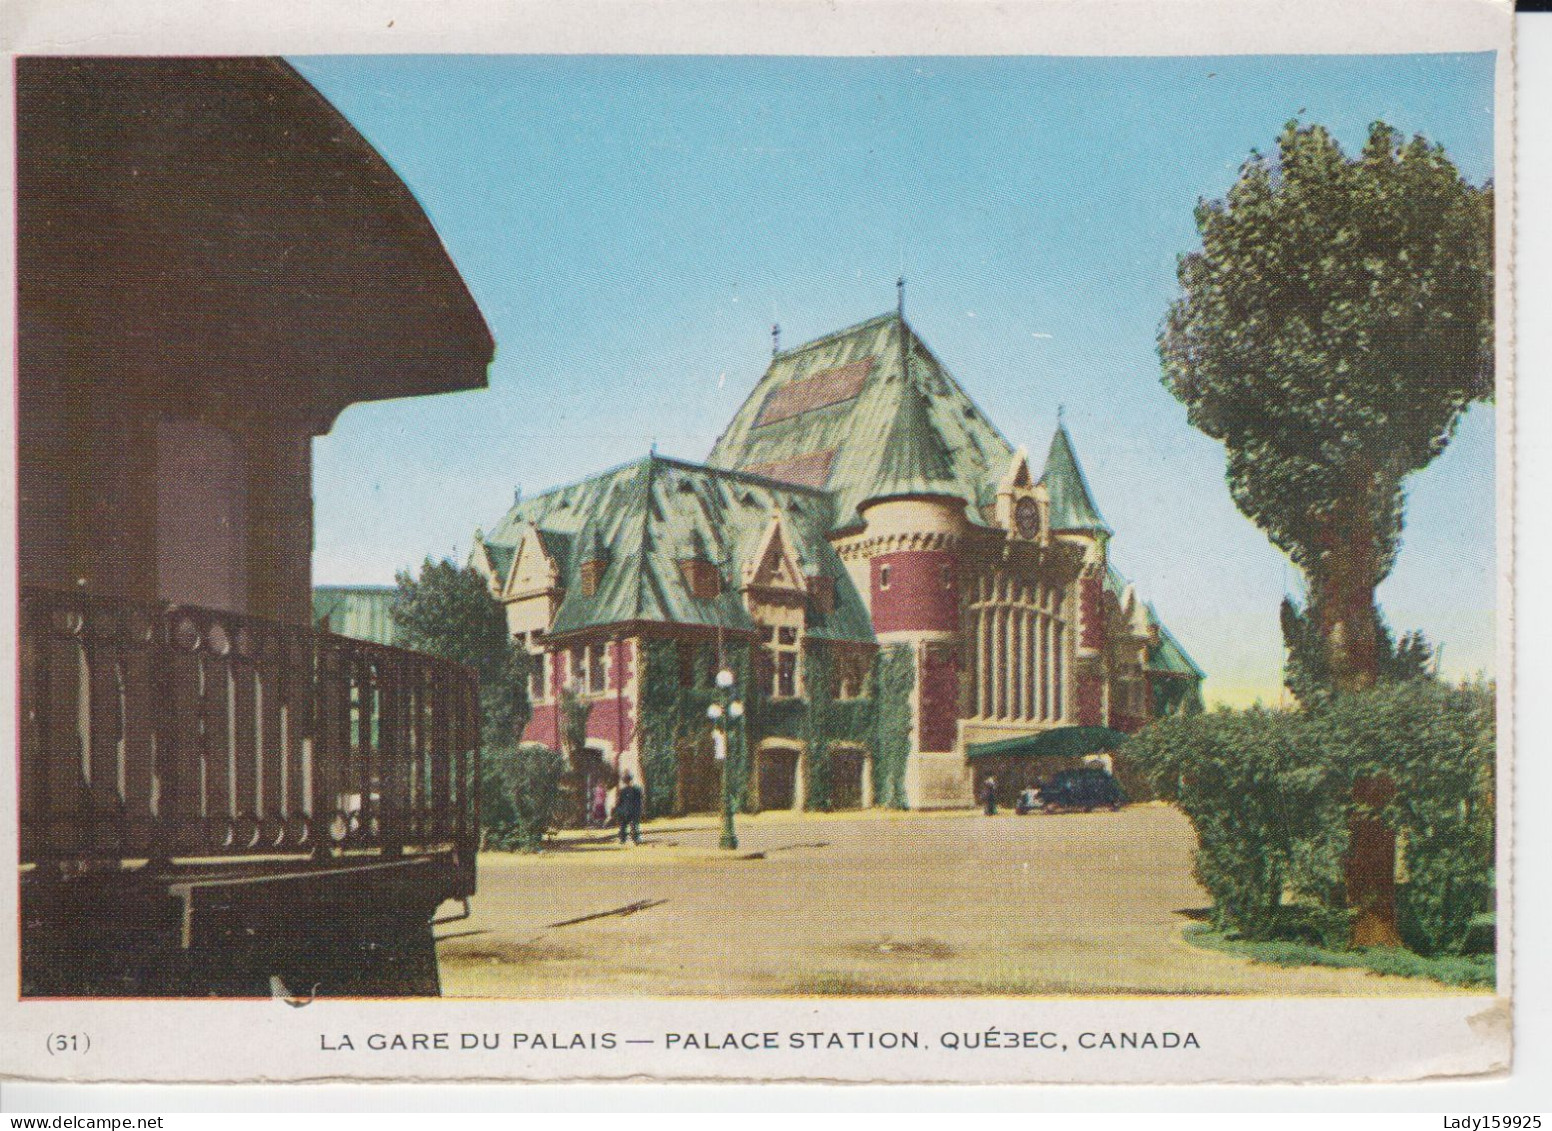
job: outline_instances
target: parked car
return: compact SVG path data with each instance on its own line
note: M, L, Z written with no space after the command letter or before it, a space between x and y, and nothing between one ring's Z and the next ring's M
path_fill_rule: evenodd
M1091 766L1059 772L1038 791L1043 811L1079 810L1089 813L1100 806L1116 810L1126 803L1126 797L1115 777L1101 767Z

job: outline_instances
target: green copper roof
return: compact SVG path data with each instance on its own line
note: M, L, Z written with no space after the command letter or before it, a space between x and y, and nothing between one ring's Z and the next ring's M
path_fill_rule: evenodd
M1075 455L1065 425L1059 424L1051 444L1041 481L1050 494L1050 519L1051 529L1111 533L1093 500L1084 475Z
M1125 591L1131 583L1107 560L1105 564L1105 575L1103 581L1105 589L1119 601L1124 601Z
M1149 649L1147 666L1150 673L1155 673L1184 676L1198 680L1205 679L1205 674L1159 618L1153 606L1150 602L1146 607L1150 616L1159 629L1159 643Z
M338 635L389 645L394 644L394 624L390 612L398 589L391 586L316 586L312 595L313 619L316 627Z
M874 642L868 611L826 536L832 524L833 504L825 493L745 473L701 466L655 455L519 502L485 538L487 546L504 546L511 555L531 522L561 569L566 592L551 630L554 635L626 622L661 622L748 631L755 629L740 590L743 568L757 553L776 513L804 571L830 577L835 595L833 611L826 613L810 603L806 630L813 638ZM713 599L693 598L678 563L689 556L712 562L722 575L721 593ZM580 582L581 558L592 556L601 546L608 554L595 594L584 595ZM572 551L575 546L591 547L587 555Z
M1150 674L1185 676L1199 681L1206 678L1204 673L1164 624L1152 602L1144 602L1144 607L1151 623L1157 627L1160 641L1148 649L1147 668ZM1124 602L1126 590L1131 583L1107 560L1103 583L1106 590L1119 602Z
M953 465L932 422L926 396L914 386L906 385L889 431L878 455L877 467L869 478L871 484L863 501L905 496L956 494Z
M857 507L883 489L893 493L902 485L931 485L933 493L946 493L965 499L971 522L983 523L979 508L990 499L1013 454L1013 448L897 313L886 314L777 355L706 460L713 467L740 469L824 489L834 494L834 529L858 525ZM904 441L904 451L892 451L891 439Z

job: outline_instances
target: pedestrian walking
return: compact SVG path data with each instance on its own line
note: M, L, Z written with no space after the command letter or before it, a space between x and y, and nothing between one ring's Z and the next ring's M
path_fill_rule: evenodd
M984 813L988 816L995 816L997 810L996 787L995 777L989 776L984 780L983 787Z
M606 786L600 781L593 786L589 819L590 826L601 829L607 827L608 821L607 792Z
M640 787L634 783L632 772L626 771L623 775L623 781L615 803L614 816L620 825L619 840L622 845L626 842L628 834L635 844L641 844L640 823L643 805L643 793Z

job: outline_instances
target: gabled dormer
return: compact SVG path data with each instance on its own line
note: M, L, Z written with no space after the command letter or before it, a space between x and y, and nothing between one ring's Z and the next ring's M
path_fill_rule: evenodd
M755 552L745 563L742 570L742 588L747 606L755 603L800 604L807 600L809 585L801 562L795 552L780 510L774 511Z
M483 529L477 528L474 535L469 562L469 566L484 579L493 596L500 597L510 565L511 547L491 546L485 542Z
M1045 487L1035 481L1030 469L1027 451L1021 447L1015 453L997 486L994 519L996 525L1007 531L1010 538L1027 542L1045 542L1049 540L1050 525L1050 496Z
M524 524L520 538L513 552L510 567L497 595L507 609L509 629L513 634L548 631L565 594L564 564L550 546L537 526L530 522Z

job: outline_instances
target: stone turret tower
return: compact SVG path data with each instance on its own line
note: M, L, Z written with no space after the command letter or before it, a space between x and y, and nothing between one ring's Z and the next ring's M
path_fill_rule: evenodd
M911 648L916 681L912 696L912 758L906 777L907 800L915 808L928 796L963 793L964 760L955 753L959 710L960 578L961 544L967 531L966 501L958 491L950 461L938 432L932 426L924 393L906 377L899 404L881 448L872 488L858 506L865 528L861 547L869 566L867 598L879 645L905 645Z
M1073 686L1075 724L1083 726L1109 726L1105 582L1109 571L1108 544L1112 532L1094 502L1064 423L1057 423L1041 481L1050 499L1050 527L1054 535L1083 549L1084 557L1079 577L1068 598L1067 620L1075 626Z

